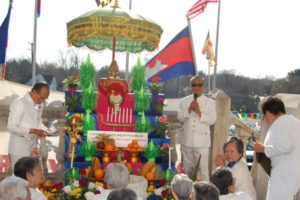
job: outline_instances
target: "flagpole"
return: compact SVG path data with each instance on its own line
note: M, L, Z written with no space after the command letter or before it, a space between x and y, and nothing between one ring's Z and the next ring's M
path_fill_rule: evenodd
M190 38L191 41L192 53L194 64L195 69L195 73L196 75L198 74L196 60L194 48L194 46L192 34L190 19L189 19L187 15L188 26Z
M211 81L210 78L211 80L210 75L210 62L208 59L208 95L210 92L211 85Z
M2 64L2 70L1 79L4 80L5 78L5 76L6 64Z
M32 85L33 87L36 81L36 48L37 32L37 12L38 0L35 0L34 18L34 30L33 39L33 43L32 48L33 46L32 62Z
M125 75L125 80L128 80L129 76L129 52L126 52L126 60ZM132 8L132 0L129 0L129 10L133 9Z
M219 0L218 9L217 27L216 34L216 39L215 54L215 64L214 68L213 81L212 90L215 90L216 88L216 75L217 71L218 59L218 46L219 36L219 32L220 16L221 0Z

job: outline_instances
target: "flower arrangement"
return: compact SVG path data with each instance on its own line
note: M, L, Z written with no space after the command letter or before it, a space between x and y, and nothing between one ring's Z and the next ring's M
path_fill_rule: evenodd
M96 194L100 194L101 193L100 189L101 190L99 186L98 186L94 183L90 182L88 183L85 179L81 179L78 181L76 180L75 182L70 185L66 185L63 189L63 190L65 194L64 198L59 199L62 200L72 200L74 199L79 200L83 199L82 200L86 199L87 200L92 200Z
M164 116L157 117L156 119L158 123L157 127L156 128L157 131L159 136L161 137L165 137L166 131L170 129L169 121L167 116L163 115Z
M160 147L160 153L162 156L167 155L168 155L169 149L169 144L165 143L163 143Z
M66 86L73 85L77 85L75 86L80 85L79 77L75 75L72 75L68 77L63 80L62 83Z
M164 84L162 82L158 82L162 79L157 76L156 76L152 78L152 82L149 84L149 88L152 94L158 94L160 89L162 88Z
M63 199L64 195L63 187L63 183L61 182L53 184L52 184L51 180L46 180L46 181L39 185L38 189L46 196L48 200L50 200Z
M163 110L164 102L164 98L160 97L159 96L156 100L156 102L154 104L154 110L157 115L158 115L162 114Z
M84 117L83 114L76 113L74 114L66 113L66 125L68 129L69 127L72 131L76 131L74 130L77 129L81 130L83 127L83 121Z

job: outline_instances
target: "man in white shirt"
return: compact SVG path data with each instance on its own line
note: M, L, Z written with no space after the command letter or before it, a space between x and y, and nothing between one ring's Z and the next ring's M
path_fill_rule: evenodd
M300 147L299 143L300 139L300 121L294 117L286 114L284 103L278 97L269 97L262 103L262 112L266 121L270 125L263 145L258 142L254 143L254 148L255 152L263 152L270 158L272 166L267 195L267 200L274 200L293 199L300 187L300 161L299 157L300 153Z
M216 113L215 102L214 100L203 95L204 89L204 79L199 76L193 76L190 81L192 89L193 94L187 96L181 99L177 116L179 121L183 123L184 127L184 130L181 136L181 151L183 158L182 157L185 170L189 173L192 169L194 172L199 158L201 155L200 164L200 169L201 170L197 169L197 178L203 179L207 181L209 180L208 158L209 154L209 149L211 145L210 126L214 124L216 120Z
M49 87L46 83L36 83L31 90L31 91L13 101L10 106L10 110L8 120L8 124L7 128L11 135L10 136L8 151L11 161L11 167L12 171L16 161L25 156L29 156L32 150L36 149L39 136L40 137L44 137L47 129L42 123L42 117L43 105L44 101L48 98L50 92Z

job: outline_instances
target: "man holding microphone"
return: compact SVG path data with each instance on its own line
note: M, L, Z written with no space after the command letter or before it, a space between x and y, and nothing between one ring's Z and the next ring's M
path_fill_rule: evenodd
M210 126L214 124L216 120L216 112L215 101L207 96L203 95L204 89L204 79L199 76L193 76L190 81L192 89L192 94L185 97L180 100L179 108L177 116L179 121L183 123L184 127L184 130L181 136L181 148L182 158L183 164L187 173L191 172L193 170L197 170L197 179L203 179L209 182L209 171L208 167L209 153L209 149L211 145ZM196 169L197 163L200 158L200 167Z

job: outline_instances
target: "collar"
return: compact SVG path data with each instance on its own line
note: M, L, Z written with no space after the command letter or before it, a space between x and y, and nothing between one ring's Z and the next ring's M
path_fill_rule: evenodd
M227 166L227 167L232 168L236 165L234 164L237 164L240 160L241 158L233 162L228 163Z

